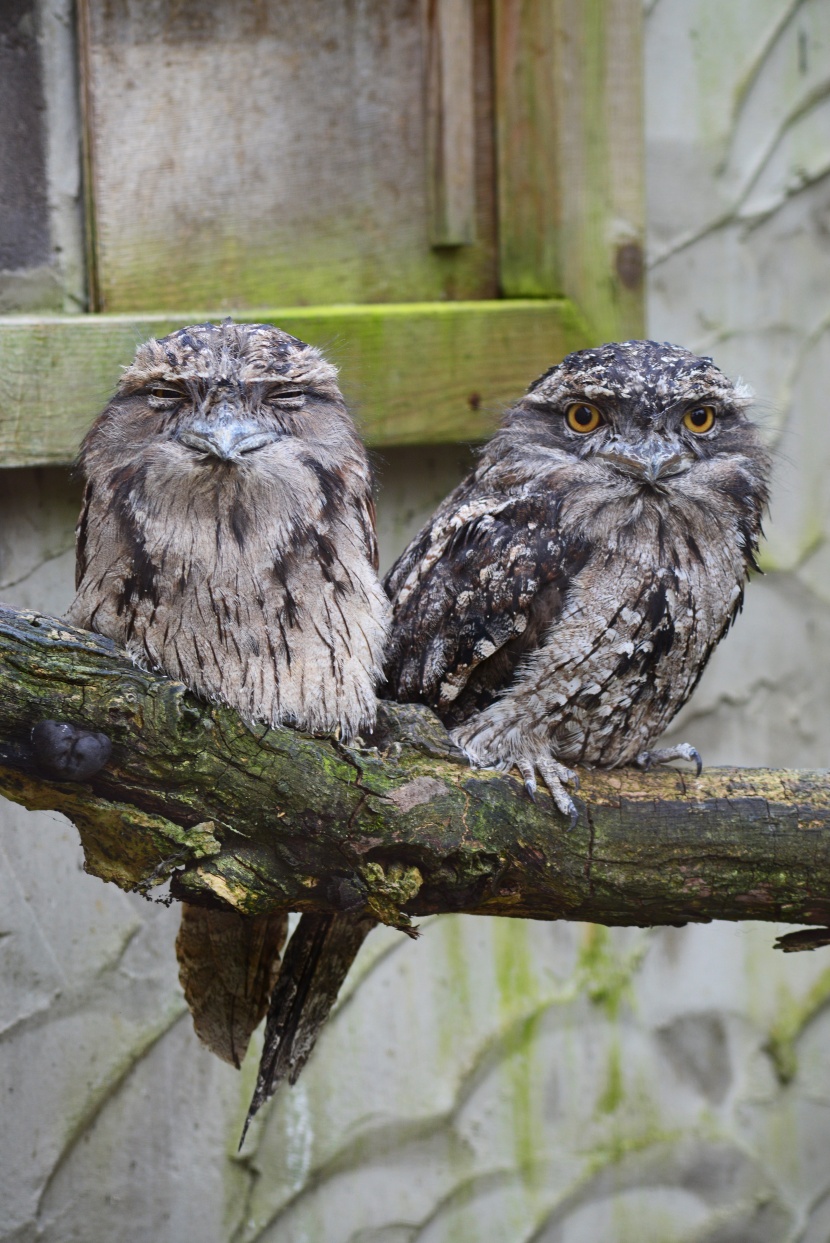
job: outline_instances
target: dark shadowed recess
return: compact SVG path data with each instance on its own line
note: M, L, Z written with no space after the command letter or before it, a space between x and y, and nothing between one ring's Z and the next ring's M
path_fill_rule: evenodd
M39 50L37 10L34 0L3 0L0 4L0 270L15 270L40 266L48 262L50 246L45 161L44 101Z

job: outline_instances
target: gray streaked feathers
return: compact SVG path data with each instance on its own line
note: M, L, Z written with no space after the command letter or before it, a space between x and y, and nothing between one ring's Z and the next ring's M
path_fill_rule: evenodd
M577 352L543 375L508 413L474 470L445 501L385 578L394 609L393 632L387 654L387 694L432 705L453 730L453 737L476 765L519 769L532 790L534 769L543 773L563 812L570 806L551 764L585 763L607 767L635 761L666 726L693 689L711 653L741 606L745 578L754 561L768 490L769 457L746 413L748 389L731 383L710 361L665 343L634 341ZM586 435L567 424L567 410L588 402L602 414L597 429ZM690 409L717 410L714 427L700 436L682 422Z

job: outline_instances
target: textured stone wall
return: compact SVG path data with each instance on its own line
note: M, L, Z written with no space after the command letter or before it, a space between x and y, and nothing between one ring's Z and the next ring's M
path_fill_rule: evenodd
M57 816L32 815L5 804L0 815L0 1239L5 1243L147 1243L639 1243L829 1243L830 1227L830 957L777 955L771 926L725 925L650 931L447 917L426 921L417 945L386 929L373 934L356 965L337 1013L299 1084L261 1112L241 1159L235 1146L256 1069L250 1057L239 1074L207 1054L194 1039L177 984L173 948L177 912L120 893L83 873L73 830ZM830 587L827 391L830 384L830 6L823 0L651 0L647 7L647 104L650 237L650 333L713 353L724 368L753 382L778 463L764 578L751 584L744 613L672 733L699 744L708 763L826 765L830 744ZM0 599L61 611L70 599L76 487L57 471L5 474L0 492ZM382 463L381 545L387 563L464 468L464 451L390 451Z

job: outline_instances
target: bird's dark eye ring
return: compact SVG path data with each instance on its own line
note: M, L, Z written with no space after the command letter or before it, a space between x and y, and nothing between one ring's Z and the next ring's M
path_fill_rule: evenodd
M710 431L715 421L715 408L710 405L701 405L689 409L683 417L683 426L697 435L702 435Z
M597 407L587 402L577 402L568 406L565 412L566 421L570 429L578 433L585 434L595 431L603 421L602 415Z

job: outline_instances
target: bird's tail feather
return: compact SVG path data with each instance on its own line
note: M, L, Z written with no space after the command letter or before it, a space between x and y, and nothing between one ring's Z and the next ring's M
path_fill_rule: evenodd
M241 1148L250 1122L263 1103L272 1096L284 1078L295 1083L337 998L340 988L363 941L376 923L372 917L314 912L303 914L287 945L269 1007L258 1077L240 1141Z
M233 911L202 907L183 902L181 906L181 922L176 944L180 981L193 1018L194 1028L201 1041L215 1054L238 1068L244 1057L252 1034L265 1014L276 983L280 954L287 935L287 913L278 911L256 916L246 916Z

